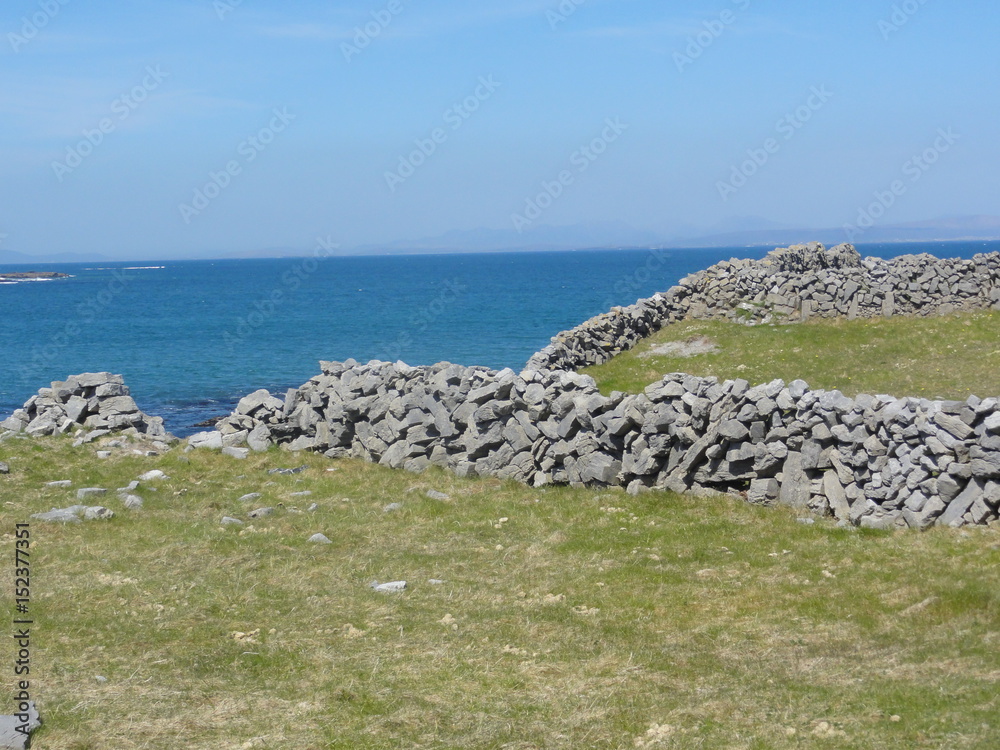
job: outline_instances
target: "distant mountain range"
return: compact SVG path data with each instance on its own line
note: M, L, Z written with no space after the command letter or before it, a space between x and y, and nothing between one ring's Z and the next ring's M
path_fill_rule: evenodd
M979 240L1000 240L1000 217L988 216L968 216L881 226L875 226L863 231L859 230L852 241L856 244L879 243ZM844 228L828 229L796 229L776 227L760 229L737 231L683 238L678 239L681 244L694 247L765 246L781 246L803 241L819 241L829 246L849 241L848 233Z
M735 217L708 229L688 227L662 232L636 229L624 222L599 222L562 226L541 225L529 228L520 233L513 229L491 229L455 230L435 237L338 248L336 252L342 255L418 254L438 253L561 250L604 248L688 247L692 248L782 246L810 241L819 241L830 246L849 241L844 228L796 228L775 223L759 217ZM872 227L858 234L853 241L857 244L873 243L1000 240L1000 216L963 216ZM100 254L73 253L33 256L9 250L0 250L0 264L32 265L37 264L131 260L136 258L115 258ZM272 258L308 256L314 254L311 248L270 247L223 254L186 254L172 259L183 260L199 258Z

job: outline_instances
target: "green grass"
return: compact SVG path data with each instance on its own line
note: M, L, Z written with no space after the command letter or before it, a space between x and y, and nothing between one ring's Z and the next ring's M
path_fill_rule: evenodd
M758 508L731 498L696 499L655 492L634 499L620 490L536 489L496 480L464 480L436 471L417 476L362 463L272 452L238 462L209 451L95 459L93 446L73 449L65 438L5 443L0 451L14 473L0 477L0 553L5 601L12 601L14 526L36 512L75 503L73 491L42 487L47 480L72 479L75 486L120 487L149 468L162 468L171 478L141 490L146 509L128 512L112 494L104 502L117 513L110 521L61 526L32 521L33 693L46 720L34 743L40 750L237 748L989 748L1000 738L1000 531L996 528L889 533L840 529L825 521L803 526L788 509ZM265 493L259 505L319 503L316 514L283 512L240 530L219 526L221 516L245 514L235 499L252 490ZM403 594L381 596L366 586L372 580L408 580ZM310 467L298 476L267 476L266 468L303 463ZM447 492L448 503L424 498L427 488ZM326 533L333 545L306 544L314 532ZM389 502L403 502L403 511L383 513ZM249 642L233 639L236 633L258 633Z
M613 391L638 392L667 373L682 372L703 376L714 375L721 380L743 378L756 385L780 378L789 381L801 378L817 389L839 389L851 397L861 393L963 400L972 394L985 398L1000 395L1000 311L938 317L858 320L815 320L805 324L747 327L724 321L689 321L664 328L631 350L602 365L582 370L595 378L605 394ZM657 345L695 336L706 336L719 346L719 352L688 357L638 356Z

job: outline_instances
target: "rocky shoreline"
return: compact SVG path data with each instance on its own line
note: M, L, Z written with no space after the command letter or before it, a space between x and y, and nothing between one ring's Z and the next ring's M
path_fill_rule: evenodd
M775 251L761 261L727 261L687 278L667 293L600 316L557 338L519 373L443 363L425 368L385 362L322 362L320 374L278 398L264 389L242 399L233 414L188 440L188 448L218 448L238 459L276 445L288 450L321 452L332 458L355 457L416 473L437 465L462 476L494 476L540 486L555 484L625 487L632 494L658 489L704 494L731 493L760 504L782 504L837 518L841 523L882 529L992 523L1000 514L1000 403L996 397L953 402L812 390L802 381L759 384L671 374L637 394L600 395L594 380L571 369L607 359L664 324L687 317L721 317L746 323L793 322L819 316L923 315L995 307L1000 303L1000 255L978 256L971 261L941 261L931 256L908 256L890 261L861 260L852 246L801 245ZM119 430L169 446L161 419L141 413L118 375L78 375L43 389L0 427L9 436L76 433L80 445Z

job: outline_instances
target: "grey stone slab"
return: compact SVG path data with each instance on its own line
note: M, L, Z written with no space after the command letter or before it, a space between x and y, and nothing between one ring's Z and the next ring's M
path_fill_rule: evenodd
M34 701L26 701L23 706L19 704L16 706L19 712L11 715L0 715L0 750L25 750L31 747L31 735L42 723Z
M950 502L944 512L938 520L938 524L952 526L961 525L962 516L970 509L975 501L983 496L985 484L977 479L971 479L962 492Z

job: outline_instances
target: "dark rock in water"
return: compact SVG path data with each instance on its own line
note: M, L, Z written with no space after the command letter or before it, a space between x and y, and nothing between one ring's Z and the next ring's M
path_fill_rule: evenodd
M17 280L61 279L66 278L70 278L69 274L53 272L20 272L16 273L6 273L0 274L0 281Z
M213 428L221 421L225 419L230 415L225 414L223 415L217 416L190 426L194 428Z

